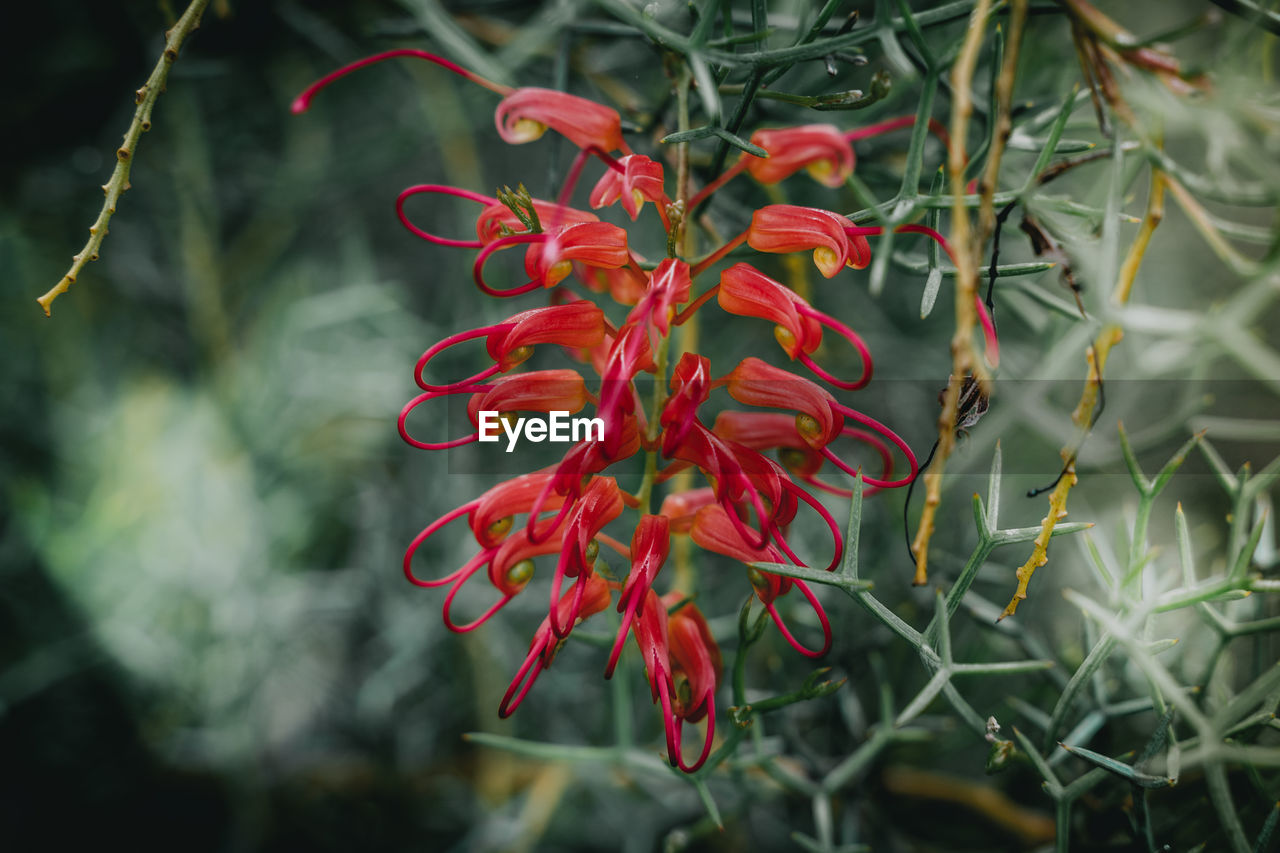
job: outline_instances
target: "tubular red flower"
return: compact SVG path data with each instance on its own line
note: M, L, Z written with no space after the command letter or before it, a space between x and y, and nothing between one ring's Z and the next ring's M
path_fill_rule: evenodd
M857 476L857 472L837 457L827 446L843 433L846 417L868 427L897 446L907 459L911 470L906 477L892 481L863 476L865 484L883 488L894 488L909 484L918 471L918 462L909 445L891 429L873 418L839 403L827 392L809 381L753 358L747 358L729 374L718 381L727 384L730 395L740 402L751 405L797 411L795 423L800 436L815 450L851 476Z
M603 151L628 150L622 137L620 117L617 111L590 100L559 91L533 87L525 87L516 90L503 99L495 112L495 123L500 136L509 144L520 144L539 139L548 128L555 130L580 148L597 147Z
M663 515L645 515L640 520L633 535L631 547L631 566L617 604L617 609L623 616L605 672L605 678L611 678L638 609L650 591L655 578L667 559L670 548L670 520Z
M546 287L552 287L572 273L574 261L589 267L616 268L626 265L629 260L626 231L616 225L600 222L585 222L568 225L552 234L547 240L531 245L526 254L525 265L526 273Z
M563 544L551 588L551 628L556 637L561 639L567 636L578 613L578 603L573 604L567 612L568 618L554 604L560 600L563 580L566 576L578 578L575 587L578 602L585 593L587 577L593 573L594 554L591 550L591 541L602 528L621 514L624 505L615 480L610 477L593 477L573 506L564 525Z
M726 410L718 414L712 430L717 435L755 450L765 450L778 448L794 450L809 454L816 460L813 471L821 467L822 457L800 436L793 416L773 413Z
M681 492L668 494L664 499L659 512L669 519L671 533L688 533L691 528L697 511L716 502L714 490L710 486Z
M649 339L645 329L634 323L623 326L614 340L603 367L598 412L604 423L603 453L610 458L617 458L626 434L623 427L628 419L634 420L634 414L637 410L636 392L632 381L639 372L656 370Z
M564 502L563 496L552 493L544 496L543 492L554 476L547 471L516 476L493 487L476 499L470 517L471 528L478 542L483 546L493 546L504 540L514 525L514 516L529 512L537 505L539 512L559 511Z
M673 371L670 380L671 395L664 405L660 417L660 424L663 430L662 439L662 451L665 456L672 457L697 421L697 409L708 399L712 385L709 360L705 356L685 352Z
M783 554L767 542L762 547L752 547L733 522L731 514L719 503L698 509L690 530L690 535L694 542L706 550L721 554L745 563L762 562L785 562Z
M532 355L532 347L537 344L552 343L576 349L595 346L604 339L605 318L600 308L585 300L524 311L511 317L501 323L449 336L429 348L419 359L415 368L415 380L426 391L446 391L483 381L498 373L504 373L524 362ZM493 366L468 378L444 386L425 383L422 374L430 360L443 351L459 343L485 336L487 353L496 362Z
M473 394L468 403L468 416L474 425L479 426L479 411L496 411L502 413L525 411L547 412L566 411L572 414L582 410L590 399L582 376L573 369L535 371L512 376L500 377L489 385Z
M805 300L788 288L745 263L739 263L722 272L718 288L718 302L725 311L742 316L751 316L773 321L775 337L790 359L798 359L825 380L845 390L857 390L870 382L872 367L870 352L858 334L838 320L812 308ZM858 351L863 370L858 379L852 382L841 381L815 363L809 356L821 343L824 325L830 327L847 340Z
M777 324L774 331L775 337L790 359L794 359L801 353L813 353L822 341L822 326L817 320L801 316L797 308L797 304L806 304L803 299L788 288L760 272L747 263L739 263L721 272L717 299L722 309L732 314L769 320Z
M810 381L752 357L744 360L720 381L726 384L730 394L735 400L748 405L797 411L796 425L800 435L812 447L820 450L836 438L844 422L834 407L835 401L831 394Z
M627 324L643 324L649 329L656 330L663 336L669 335L671 322L678 304L688 301L692 285L689 265L680 259L668 258L659 263L650 275L648 286L644 295L628 315ZM657 344L651 331L650 342L651 347Z
M841 131L831 124L813 124L794 127L756 130L749 141L768 151L768 159L745 154L747 172L760 183L769 184L776 183L805 168L815 180L828 187L835 188L842 186L854 170L855 158L852 147Z
M760 252L781 253L812 250L814 263L825 278L832 278L846 266L856 269L865 268L870 262L870 247L864 236L846 234L845 226L851 225L847 218L826 210L781 204L764 206L754 212L747 238L748 244Z
M513 713L523 701L541 673L550 666L562 643L553 633L551 627L552 615L547 616L536 631L527 656L507 690L499 706L499 716L505 719ZM607 580L598 575L590 575L585 582L585 591L570 590L556 603L554 612L563 620L580 622L606 608L612 599Z
M720 651L703 616L692 601L680 603L680 593L671 593L660 600L666 608L677 608L668 615L667 625L673 689L671 712L680 722L675 725L674 761L684 772L692 772L701 767L709 755L714 738L715 710L715 693L719 686L723 669ZM696 723L706 717L707 730L700 756L691 766L684 763L682 750L683 722Z
M704 616L692 601L681 602L681 593L674 592L662 597L662 602L668 609L668 636L672 658L676 661L676 673L686 676L690 685L689 698L680 696L681 691L677 690L679 716L690 722L696 723L711 710L708 704L719 684L723 669L721 654Z
M816 475L825 463L825 457L819 450L815 450L799 433L795 417L783 414L726 410L717 415L713 430L719 436L758 451L777 449L780 462L787 470L802 482L826 492L843 497L850 497L853 492L849 489L836 487L817 479ZM886 480L892 474L893 464L892 453L880 435L845 425L838 434L868 444L876 451L882 462L881 480ZM863 495L874 494L878 487L868 486Z
M661 164L644 155L631 154L616 160L621 169L609 168L593 188L589 197L589 204L594 209L599 209L613 204L619 200L632 221L637 219L641 208L647 200L660 206L666 203L663 169Z
M594 292L608 292L615 301L624 305L635 305L642 299L648 287L648 278L629 265L614 269L600 268L590 268L578 263L574 270L586 286Z

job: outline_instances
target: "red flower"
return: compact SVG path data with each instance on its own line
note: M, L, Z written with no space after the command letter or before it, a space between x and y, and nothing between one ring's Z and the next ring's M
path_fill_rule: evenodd
M697 409L708 399L712 385L709 361L706 357L692 353L684 353L674 369L670 381L671 394L660 413L660 424L662 428L662 454L670 458L677 456L678 449L684 442L697 421Z
M694 606L687 602L668 618L667 603L674 595L662 600L651 590L647 590L632 632L641 651L653 701L661 704L670 765L691 773L701 767L709 755L714 733L714 695L720 676L720 653L700 614L694 611L683 616L678 615ZM685 764L682 752L683 721L696 722L709 714L708 729L701 754L693 764ZM681 677L677 687L677 674Z
M563 532L563 549L552 581L551 602L551 627L557 639L567 636L578 613L578 604L573 604L565 614L554 604L559 600L564 577L577 577L575 587L578 602L585 593L587 578L594 573L592 568L599 545L592 541L603 527L621 514L624 505L615 480L610 477L594 477L574 504L568 515Z
M894 432L873 418L839 403L827 392L812 382L753 358L743 360L732 372L718 381L727 385L730 395L740 402L751 405L797 411L795 422L798 433L811 447L852 477L859 473L837 457L827 445L845 433L866 441L862 431L847 431L843 423L846 418L866 426L898 447L908 460L910 472L906 477L892 481L863 476L865 484L883 488L894 488L910 484L919 470L917 459L909 445Z
M546 287L552 287L571 274L575 260L589 267L616 268L626 265L629 259L626 232L614 224L597 222L586 222L568 225L553 234L545 241L532 245L526 253L525 266L526 273Z
M795 418L784 414L732 411L723 411L718 416L712 429L717 435L756 450L778 449L780 462L801 481L829 493L845 497L851 496L851 490L836 487L817 479L816 474L823 467L825 457L800 435ZM870 445L878 454L882 463L881 481L892 475L893 463L891 451L881 437L874 433L846 426L840 434ZM869 485L863 495L873 494L879 488Z
M662 515L645 515L640 520L633 535L631 546L631 567L617 604L617 611L624 614L605 672L606 679L612 677L618 659L639 607L649 593L656 576L668 557L670 546L670 520Z
M553 343L575 349L594 347L605 338L605 316L599 307L585 300L578 301L521 312L500 323L449 336L425 351L415 367L415 377L419 386L428 391L446 391L483 381L498 373L506 373L532 356L534 344ZM424 381L423 372L430 360L444 350L460 342L486 336L486 348L495 365L466 379L447 385L432 385Z
M690 269L687 263L679 259L669 258L659 263L650 275L648 287L644 295L628 315L626 324L643 324L665 337L670 333L671 321L675 314L676 306L688 300L692 286ZM650 331L650 347L656 344L655 335Z
M499 716L506 719L518 708L541 673L550 666L563 642L553 633L551 624L554 616L567 623L578 623L606 608L611 600L611 592L607 581L599 575L591 575L586 579L584 590L569 590L555 603L551 614L544 618L531 643L529 652L503 697L499 707Z
M703 507L716 503L714 489L707 487L681 492L668 494L661 505L660 514L670 519L670 529L672 533L688 533L691 528L697 511Z
M544 471L516 476L503 482L488 490L473 502L475 507L470 511L470 526L478 542L483 546L494 545L501 541L514 526L514 516L529 512L553 475ZM543 512L559 510L563 502L563 496L551 496L541 502L539 509Z
M754 212L747 238L748 244L759 251L781 253L812 250L815 264L824 277L832 278L846 266L856 269L863 269L870 264L870 247L864 236L846 234L845 226L851 224L847 218L826 210L780 204L764 206Z
M854 169L855 159L852 147L841 131L829 124L814 124L794 127L757 130L749 140L769 153L768 159L746 155L746 168L753 178L764 184L778 183L801 169L807 169L813 178L827 187L836 188L842 186Z
M633 221L637 219L640 209L647 200L661 206L666 203L662 165L646 156L633 154L622 157L615 162L617 167L608 169L593 188L589 198L590 207L597 209L611 205L620 200L624 209Z
M799 360L820 376L838 387L848 390L858 390L870 381L872 369L870 352L859 335L843 323L813 308L796 293L745 263L739 263L723 272L718 287L717 296L720 306L729 313L757 317L775 322L774 336L790 358ZM815 363L810 356L821 343L824 325L829 326L851 343L858 352L862 365L862 375L852 383L839 380Z
M837 437L843 424L843 419L835 409L835 401L831 394L810 381L750 356L741 362L723 380L730 394L737 401L748 405L797 411L796 426L801 437L817 450L823 448Z
M595 148L607 153L627 147L621 135L620 117L617 111L592 101L560 91L531 87L525 87L516 90L504 98L495 111L495 122L500 135L507 143L518 144L536 140L549 128L558 132L582 149Z
M467 406L468 416L473 424L479 427L479 411L495 411L502 413L525 411L547 412L566 411L572 414L582 410L590 399L583 377L573 369L535 371L512 376L499 377L488 387L472 395Z
M714 739L715 696L722 674L722 661L720 651L703 616L692 601L681 602L679 593L670 593L659 601L666 608L674 608L667 618L667 631L673 688L669 713L677 722L666 729L674 732L674 742L669 738L669 760L686 772L692 772L701 767L708 757ZM682 752L683 722L696 723L707 718L707 729L701 753L692 765L685 765Z
M822 325L815 319L801 316L797 307L808 304L790 289L766 276L747 263L739 263L721 273L717 298L722 309L732 314L762 318L777 323L773 334L789 357L794 360L801 353L810 354L817 349L822 340Z
M719 684L722 673L721 654L704 617L692 601L680 602L680 593L670 593L661 600L669 608L668 631L671 653L676 663L675 671L677 708L675 713L683 719L695 723L707 715L714 717L714 694ZM712 736L708 731L708 743Z

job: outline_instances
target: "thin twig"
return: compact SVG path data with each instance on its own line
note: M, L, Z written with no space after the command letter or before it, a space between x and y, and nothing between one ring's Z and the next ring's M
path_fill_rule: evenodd
M916 561L913 584L922 585L927 582L928 547L934 530L934 521L941 498L941 486L947 460L956 446L955 425L961 389L966 377L981 369L975 357L972 339L976 316L973 302L977 286L977 254L973 245L968 209L965 203L964 171L967 159L965 149L969 120L972 114L972 80L990 8L990 0L979 0L972 11L966 35L952 75L953 102L948 153L948 170L953 198L951 245L954 252L957 271L955 294L956 329L951 344L953 367L938 422L938 452L933 468L925 476L926 495L922 515L912 546Z
M150 129L152 109L157 98L164 89L171 68L185 39L198 27L209 0L193 0L174 26L166 32L166 44L161 56L146 83L137 91L135 99L137 106L133 119L116 154L116 165L109 180L103 187L106 198L98 217L89 230L90 238L78 254L73 256L73 263L60 282L37 300L47 317L51 315L51 303L61 294L67 291L87 262L98 259L100 247L108 231L108 224L123 193L130 188L129 176L138 141L142 133Z
M1002 65L996 85L997 115L986 166L980 185L981 201L979 213L980 233L978 241L979 252L990 238L996 226L996 215L994 209L994 198L1000 166L1006 143L1012 131L1011 106L1022 34L1027 15L1027 0L1013 0L1011 8L1010 28Z
M1070 491L1076 483L1075 465L1080 449L1100 414L1103 401L1103 376L1109 352L1124 336L1120 325L1108 324L1099 333L1093 344L1086 352L1089 367L1087 380L1079 402L1072 415L1072 421L1080 431L1077 440L1062 449L1063 469L1054 485L1047 513L1043 520L1031 554L1017 570L1017 589L1000 618L1014 614L1019 602L1026 599L1028 584L1035 570L1047 562L1047 548L1056 523L1067 515L1066 504ZM1155 230L1163 219L1166 174L1153 167L1146 213L1141 226L1120 268L1112 293L1112 299L1118 306L1127 303L1138 271Z

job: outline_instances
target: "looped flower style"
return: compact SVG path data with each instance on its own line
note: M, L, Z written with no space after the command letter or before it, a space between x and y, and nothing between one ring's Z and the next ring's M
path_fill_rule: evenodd
M612 678L630 636L636 641L654 702L660 706L668 760L689 773L711 759L723 666L720 644L703 612L682 587L691 568L676 537L746 566L746 586L790 646L801 655L818 658L832 647L832 626L817 596L803 581L752 567L760 563L805 565L811 543L788 538L799 512L816 512L832 537L831 571L844 558L843 534L819 493L848 496L852 490L819 475L861 476L869 493L910 483L920 469L910 446L890 428L835 396L867 386L874 372L870 348L854 328L756 267L761 257L719 268L729 254L809 252L824 278L867 267L872 257L867 237L881 232L823 208L774 203L754 210L749 228L702 258L688 260L677 255L696 206L741 172L769 185L806 171L827 188L843 186L855 168L853 141L913 123L913 116L848 131L824 123L756 130L749 138L770 157L744 156L697 194L671 202L660 158L630 151L617 110L565 92L500 86L432 54L407 49L389 51L339 69L311 85L295 102L295 111L305 110L319 91L358 68L399 56L428 60L500 95L494 123L505 142L526 144L553 130L578 146L557 201L536 200L522 187L489 195L438 184L416 184L399 193L394 208L406 230L435 246L471 251L474 284L489 297L544 299L495 323L456 332L428 345L412 369L420 393L401 410L397 429L411 446L436 452L476 442L496 411L506 429L519 413L589 413L604 427L601 434L578 438L541 469L504 480L431 522L412 539L403 556L403 575L420 589L445 589L441 616L449 630L466 633L482 626L528 589L547 596L547 611L497 709L502 718L514 713L580 622L614 604L621 618L603 673ZM749 356L723 375L695 345L674 358L673 330L713 305L727 314L768 323L785 359L804 365L812 380ZM630 221L656 216L668 238L652 264L629 245L634 232L566 204L589 166L602 169L588 197L593 211L619 204ZM405 208L443 196L480 205L473 239L433 234L411 220ZM422 404L464 395L471 432L460 437L428 442L412 437L406 421ZM467 562L448 571L431 570L433 537L463 519L477 550ZM802 644L788 625L781 607L797 587L823 633L821 644ZM525 281L495 286L484 274L493 254L522 247ZM823 354L833 335L848 343L860 362L853 376L837 379ZM451 361L483 339L485 358L470 376L450 381L439 360ZM555 344L573 365L525 372L521 368L545 344ZM720 411L710 429L704 420L713 396L723 393L754 411ZM491 600L478 606L460 592L476 576L487 577ZM851 446L878 462L877 477L867 476L841 454ZM685 758L685 724L706 726L696 757ZM620 471L645 470L633 492L619 484ZM989 358L997 352L993 326L984 312ZM894 480L894 455L906 458L908 473ZM896 230L921 233L946 243L924 226L902 225ZM643 373L652 375L655 388L642 392Z

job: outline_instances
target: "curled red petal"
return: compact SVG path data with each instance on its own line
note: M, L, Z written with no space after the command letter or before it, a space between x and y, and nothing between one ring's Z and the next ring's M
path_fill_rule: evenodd
M809 380L768 364L759 359L752 357L744 360L722 379L733 399L748 405L789 410L798 412L797 426L801 437L815 449L821 449L835 439L843 425L843 420L832 395Z
M824 277L831 278L847 266L857 269L863 268L870 263L870 247L864 237L847 233L845 228L851 224L847 218L827 210L775 203L755 210L747 236L747 243L758 251L781 253L811 250L815 264Z
M660 205L665 202L663 168L661 164L644 155L631 154L620 158L616 162L620 168L611 168L600 178L590 194L589 201L591 207L597 209L614 204L620 200L624 209L633 221L637 219L641 206L647 201Z
M641 518L634 533L631 546L632 564L617 604L618 611L624 614L605 671L605 678L611 677L637 612L651 588L656 576L668 557L670 546L670 521L663 515L646 515Z
M499 134L507 143L518 144L536 140L549 128L560 133L580 148L597 147L606 153L627 147L622 137L620 117L616 110L587 99L559 91L533 87L523 87L506 96L496 110L495 121Z
M526 254L525 272L548 288L554 286L572 273L574 261L590 267L617 268L626 265L629 259L626 231L611 223L585 222L566 226L551 234L544 240L531 245Z
M840 130L829 124L813 124L793 127L756 130L750 141L769 152L768 159L746 155L746 169L759 182L767 184L776 183L805 168L815 180L828 187L835 188L842 186L854 170L855 156L851 145Z
M473 394L468 403L467 410L472 423L479 426L479 412L494 411L501 413L525 411L545 412L566 411L572 414L582 410L590 399L583 377L574 370L560 369L529 372L515 375L499 377L486 388Z
M551 632L551 615L545 618L535 633L527 655L501 700L498 711L500 717L507 718L519 707L543 670L550 666L561 643ZM607 581L597 575L588 578L588 588L578 604L577 619L582 620L606 608L611 600L611 594ZM574 594L572 590L555 605L556 612L572 603L567 600Z
M747 263L738 263L721 273L717 298L722 309L729 313L765 319L777 324L774 335L790 359L817 350L822 340L822 325L818 320L801 314L800 306L808 307L806 302L787 287L760 272Z

